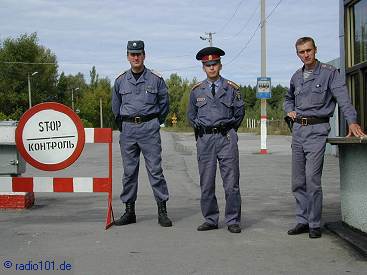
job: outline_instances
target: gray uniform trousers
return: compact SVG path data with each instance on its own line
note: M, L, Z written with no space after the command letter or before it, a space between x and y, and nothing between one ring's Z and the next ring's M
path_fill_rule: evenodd
M241 214L241 198L239 184L239 168L238 137L235 131L231 129L226 137L221 134L205 134L197 139L197 147L198 165L200 176L201 198L201 207L202 213L207 223L218 225L219 211L217 201L215 194L215 181L217 165L218 160L225 193L226 204L225 209L225 222L227 225L236 224L240 224Z
M160 125L157 118L147 122L136 124L127 122L123 122L122 127L122 131L120 135L120 146L124 170L123 179L123 190L120 196L123 203L132 202L136 202L138 187L138 175L139 169L140 151L143 154L149 179L156 202L167 201L169 197L168 193L167 184L164 177L161 165L162 160L161 155L161 148Z
M305 126L295 123L293 127L292 150L292 190L296 200L296 217L297 223L308 224L312 228L320 227L320 223L322 210L322 202L323 196L321 184L321 180L326 142L330 129L329 123L325 123Z

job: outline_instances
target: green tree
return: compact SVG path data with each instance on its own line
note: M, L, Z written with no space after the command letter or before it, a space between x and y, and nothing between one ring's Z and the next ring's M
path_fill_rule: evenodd
M285 93L287 92L287 88L280 85L276 85L278 86L272 87L272 97L269 99L267 101L270 106L275 109L278 109L278 107L282 107L284 100Z
M184 94L189 92L190 90L190 84L188 80L184 80L179 76L176 74L171 74L170 77L166 82L168 89L169 98L170 104L170 111L167 117L166 122L167 125L171 125L171 118L173 115L173 113L175 113L179 122L185 120L185 116L182 111L181 105L182 101L181 100Z
M80 98L82 98L84 93L89 87L84 78L83 74L79 73L75 75L71 75L65 76L64 72L62 72L59 78L57 85L57 101L70 107L72 107L72 89L74 96L74 105L76 110L80 108Z
M57 96L56 84L57 78L57 65L56 56L48 49L43 46L38 44L38 38L36 32L30 35L24 34L19 37L14 39L10 38L6 38L0 46L0 107L3 113L11 119L18 120L23 113L27 110L29 105L28 98L28 75L37 72L34 76L30 77L31 82L32 100L32 105L49 100L54 100Z
M79 105L80 111L80 116L85 123L85 127L100 127L100 99L102 100L103 128L114 128L114 118L111 109L111 84L109 78L102 78L92 84L92 83L85 89L80 99Z
M92 88L96 88L98 84L99 79L99 75L97 74L95 66L93 66L91 71L90 72L90 80L91 78L90 87Z
M253 108L255 105L257 101L256 94L256 88L249 85L240 88L241 94L243 98L245 105L246 108Z

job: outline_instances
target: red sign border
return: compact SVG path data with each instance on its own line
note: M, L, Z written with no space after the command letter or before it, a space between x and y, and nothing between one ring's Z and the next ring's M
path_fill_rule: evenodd
M15 136L16 146L18 150L27 163L28 163L34 167L46 171L54 171L61 170L66 168L75 162L79 157L83 150L85 143L85 134L84 127L82 122L76 113L70 108L62 104L55 102L44 102L36 105L30 109L26 111L20 119L17 127L15 132ZM78 140L76 148L71 156L65 160L59 163L53 164L48 164L42 163L34 159L26 150L22 139L24 127L30 118L37 113L44 110L51 110L49 109L61 112L68 116L74 123L77 129L78 135Z

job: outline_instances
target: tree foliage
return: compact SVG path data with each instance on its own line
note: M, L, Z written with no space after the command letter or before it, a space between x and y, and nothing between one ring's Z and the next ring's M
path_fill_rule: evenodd
M102 102L103 118L103 127L115 127L113 115L111 111L111 81L107 78L100 78L94 65L89 72L90 84L87 83L83 74L67 75L62 71L58 76L58 68L56 55L49 49L39 44L37 34L33 33L29 35L25 34L16 39L6 38L0 46L0 120L9 119L18 120L28 108L28 74L30 78L32 95L32 105L48 101L55 101L72 107L72 90L74 101L74 108L84 123L84 127L100 127L100 102ZM187 116L187 108L192 87L198 82L195 78L190 81L182 78L177 74L172 74L166 81L168 89L170 104L170 111L165 122L167 126L172 126L172 115L176 114L178 127L189 127ZM260 100L256 98L256 87L248 86L240 86L240 91L245 103L246 118L260 119ZM272 98L267 100L268 105L267 110L269 119L282 119L283 115L282 105L286 88L279 85L272 88ZM38 73L31 77L34 72Z
M31 85L32 105L55 98L57 93L56 87L57 77L57 65L56 56L48 49L38 44L37 33L29 35L25 34L15 39L8 38L4 40L0 47L0 107L3 114L12 119L19 119L22 114L29 108L28 94L28 75ZM35 76L30 76L36 72Z

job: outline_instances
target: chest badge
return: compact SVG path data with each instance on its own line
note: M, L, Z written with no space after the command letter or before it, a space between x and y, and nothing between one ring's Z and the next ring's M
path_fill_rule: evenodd
M196 99L197 102L201 102L205 101L205 97L200 97Z

